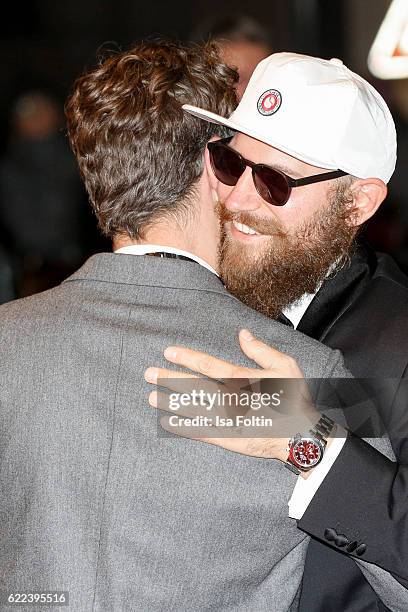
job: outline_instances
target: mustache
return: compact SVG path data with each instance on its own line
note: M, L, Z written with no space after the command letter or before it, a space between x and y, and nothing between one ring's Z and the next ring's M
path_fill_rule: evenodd
M216 205L216 213L218 216L221 224L234 221L246 225L262 235L268 235L283 238L287 237L287 232L285 232L280 223L275 219L257 216L245 211L241 212L235 212L228 210L222 202L218 202Z

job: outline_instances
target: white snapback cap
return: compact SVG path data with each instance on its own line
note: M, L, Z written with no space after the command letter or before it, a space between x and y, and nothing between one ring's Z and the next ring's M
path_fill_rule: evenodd
M204 120L223 125L261 141L307 163L321 168L342 170L359 178L378 178L387 183L394 172L396 161L396 133L393 118L383 98L367 81L347 68L339 59L326 60L292 53L276 53L261 61L256 68L238 106L228 119L210 111L189 105L183 105L184 110Z

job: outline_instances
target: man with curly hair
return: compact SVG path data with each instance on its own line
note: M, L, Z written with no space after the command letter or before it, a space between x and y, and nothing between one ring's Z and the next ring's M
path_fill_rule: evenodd
M208 167L207 142L227 135L226 130L181 111L186 101L227 116L235 106L236 73L221 62L213 45L198 47L152 42L112 56L78 80L66 107L69 138L101 230L112 239L114 252L94 255L69 279L50 291L0 307L1 388L0 393L0 485L1 591L14 599L16 593L69 591L69 608L76 611L251 610L296 610L309 536L299 530L287 511L297 477L276 460L253 459L178 437L166 437L158 425L157 414L148 405L143 372L152 361L164 365L163 350L170 344L184 344L250 366L252 361L242 355L235 339L239 328L248 327L280 351L275 354L286 376L330 377L347 376L340 354L250 309L228 293L217 275L218 220L215 212ZM327 449L337 442L328 434Z
M162 351L171 342L186 342L231 359L240 355L233 341L237 328L249 322L281 349L293 353L312 375L321 376L342 365L338 355L322 348L314 366L307 369L306 356L315 344L282 330L229 296L216 274L218 224L203 158L208 140L228 133L182 112L181 105L190 100L228 115L237 103L234 90L237 74L220 62L215 46L194 47L160 43L139 44L129 51L116 54L78 80L66 108L69 138L102 232L112 239L115 252L93 255L78 272L56 289L3 306L0 311L0 348L2 356L0 489L8 494L1 497L1 589L11 591L68 590L72 610L183 610L250 606L261 611L284 597L288 604L296 597L307 539L288 517L278 526L283 533L271 559L264 542L274 538L276 527L258 498L268 472L281 481L275 518L285 509L295 478L268 464L253 470L244 460L210 452L202 446L158 437L155 413L147 405L143 372L150 356L163 362ZM286 556L297 558L298 577L288 591L281 565Z

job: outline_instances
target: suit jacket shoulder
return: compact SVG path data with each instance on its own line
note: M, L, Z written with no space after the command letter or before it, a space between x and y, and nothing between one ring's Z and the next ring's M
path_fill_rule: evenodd
M299 325L299 330L333 348L341 350L344 356L346 365L356 377L370 377L375 376L401 378L406 371L408 362L408 278L389 256L373 252L370 248L362 244L352 257L350 264L324 283L312 302Z
M98 327L100 333L108 333L108 328L125 326L130 311L141 317L149 316L156 321L156 332L162 329L173 330L170 336L163 333L163 348L169 344L184 344L200 350L211 350L223 359L239 359L243 365L254 365L240 350L237 335L240 328L247 327L258 337L278 349L296 358L305 375L311 378L334 376L348 376L341 355L311 338L264 316L243 304L226 290L219 278L201 266L191 262L130 255L103 253L92 257L73 275L57 288L0 306L0 342L12 342L27 351L27 339L32 338L34 343L56 344L56 336L65 338L68 343L94 326L96 316L107 323ZM67 327L70 335L65 337Z

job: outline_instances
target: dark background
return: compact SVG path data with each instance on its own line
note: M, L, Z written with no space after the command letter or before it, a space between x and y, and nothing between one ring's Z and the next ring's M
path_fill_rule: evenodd
M14 2L2 7L0 54L2 82L0 102L0 157L7 153L11 129L10 112L16 97L30 90L41 90L53 95L62 106L75 78L86 68L90 68L96 63L98 54L130 46L132 42L158 35L187 40L202 22L220 17L241 14L256 18L270 33L270 42L274 51L294 51L328 58L339 57L351 68L369 79L384 95L396 119L400 145L400 155L396 173L390 184L390 195L368 230L368 237L378 249L392 253L402 267L408 269L408 194L405 178L405 166L408 161L408 123L396 102L393 82L377 81L369 75L366 62L369 49L391 0L273 0L253 2L242 0L198 0L193 3L186 0L167 1L163 0L72 0L68 2L51 0L33 0L29 2ZM108 245L92 236L87 254L96 249L109 249ZM16 289L19 296L34 291L20 286ZM91 221L91 232L96 232L95 223ZM7 207L7 201L0 204Z
M3 6L1 24L2 92L0 99L0 117L3 140L6 136L8 110L14 98L20 93L33 88L46 88L63 100L76 76L85 68L94 65L97 50L124 48L141 38L159 35L187 39L199 22L217 16L243 14L252 16L270 30L272 45L275 51L288 50L330 57L338 56L346 60L352 69L365 69L365 61L372 39L389 3L385 0L271 0L250 3L246 0L197 0L193 3L186 0L148 0L144 2L137 0L33 0L25 3L13 2ZM364 29L357 33L360 40L355 44L353 32L361 12L366 14L361 25Z

